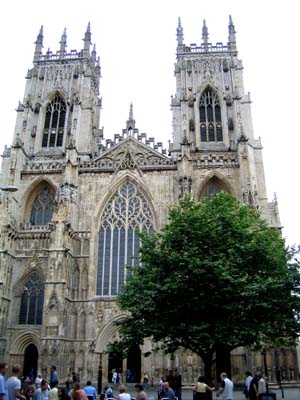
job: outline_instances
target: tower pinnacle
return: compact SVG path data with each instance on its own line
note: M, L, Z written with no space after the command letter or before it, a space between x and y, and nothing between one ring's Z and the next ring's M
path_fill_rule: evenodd
M209 36L208 31L208 27L207 29L205 18L203 21L202 34L202 38L204 47L207 48L208 46L208 40Z
M36 45L35 50L33 62L34 60L34 62L39 60L42 53L43 43L43 24L41 27L35 43Z
M232 19L231 15L229 15L229 23L228 28L229 34L228 41L228 45L230 49L230 50L235 51L237 50L236 43L236 34L234 25Z
M184 39L183 33L183 29L181 25L181 20L179 16L178 20L177 35L177 43L178 47L183 45L183 37Z
M89 57L90 53L91 37L90 23L89 21L86 32L85 33L84 40L83 38L84 43L83 56L85 57Z
M62 35L61 40L59 43L60 43L60 49L59 56L60 58L64 58L67 44L67 41L66 28L64 28L64 31Z
M126 123L126 127L127 131L132 130L130 131L134 132L135 126L135 121L133 115L133 105L131 102L130 106L129 115L128 119Z

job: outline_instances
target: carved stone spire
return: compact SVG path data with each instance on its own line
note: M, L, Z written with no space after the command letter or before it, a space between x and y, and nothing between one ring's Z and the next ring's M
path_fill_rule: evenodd
M43 26L41 26L39 33L37 37L37 39L35 43L36 45L35 50L33 62L34 60L34 62L39 60L42 53L43 43Z
M66 49L67 45L67 41L66 28L64 28L64 31L62 35L61 40L59 43L60 43L60 49L59 56L60 58L64 58L65 56Z
M207 49L208 45L208 40L209 36L208 32L208 28L207 28L205 19L203 20L202 35L202 39L204 47L205 48Z
M131 130L133 133L135 129L135 121L133 115L133 105L131 102L130 106L129 115L128 119L126 123L126 127L127 131Z
M236 43L236 34L234 25L232 21L231 14L229 17L229 24L228 28L229 34L228 41L228 45L230 49L230 50L235 51L237 50Z
M177 33L177 44L178 48L182 46L183 46L183 41L184 37L183 34L183 29L181 25L181 20L179 16L178 20Z
M84 42L83 57L88 58L90 54L91 36L90 23L89 21L85 35L83 40Z

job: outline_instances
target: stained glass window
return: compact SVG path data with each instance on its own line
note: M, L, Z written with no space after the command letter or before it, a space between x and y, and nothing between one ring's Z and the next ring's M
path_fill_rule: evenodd
M31 225L47 225L51 221L54 208L55 205L54 200L54 192L50 191L48 187L45 187L37 196L32 206L30 220Z
M24 286L21 298L21 304L19 318L19 324L42 324L43 309L44 297L44 286L36 273L33 273L27 281Z
M60 147L63 143L64 129L66 113L66 104L59 95L56 95L47 105L42 143L42 147Z
M210 142L223 141L222 123L221 116L221 110L218 95L209 88L204 91L205 92L201 95L199 107L200 123L200 137L202 142Z
M126 280L126 265L133 266L135 262L133 257L138 256L139 246L140 245L139 236L137 231L142 231L153 232L153 216L148 203L144 196L136 186L127 180L116 192L109 201L104 210L101 218L101 222L98 239L98 260L97 287L96 294L102 296L113 296L117 294Z

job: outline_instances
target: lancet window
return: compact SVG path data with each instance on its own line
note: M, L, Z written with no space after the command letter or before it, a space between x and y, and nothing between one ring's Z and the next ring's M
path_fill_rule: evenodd
M223 136L221 114L221 109L218 96L214 91L209 88L207 88L201 96L200 99L199 109L200 117L200 136L202 142L218 142L223 141Z
M109 201L104 210L102 215L98 239L98 261L97 284L96 294L102 296L113 296L117 294L126 280L126 266L134 266L137 261L133 258L137 256L140 244L138 231L142 231L153 232L153 214L146 199L139 189L130 181L126 181L119 188Z
M57 94L47 105L44 128L43 134L42 147L60 147L63 143L64 129L66 114L66 105L62 98Z
M30 218L30 225L47 225L51 221L54 208L55 204L54 199L54 194L48 187L44 187L36 197L32 206Z
M37 273L33 273L25 283L21 297L21 303L19 317L19 324L42 324L43 309L44 297L44 286L39 277Z

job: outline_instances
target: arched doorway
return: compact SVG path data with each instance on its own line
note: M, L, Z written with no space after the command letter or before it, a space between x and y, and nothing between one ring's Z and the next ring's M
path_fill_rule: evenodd
M112 375L115 370L118 373L122 372L122 366L123 362L122 357L122 353L116 352L112 352L114 353L109 353L108 364L108 382L112 382Z
M127 361L126 380L128 382L132 382L139 383L141 380L141 351L138 345L132 348L129 353L127 357Z
M38 370L37 372L38 360L38 350L36 346L32 343L26 347L24 354L24 355L23 376L25 377L29 376L36 377Z

